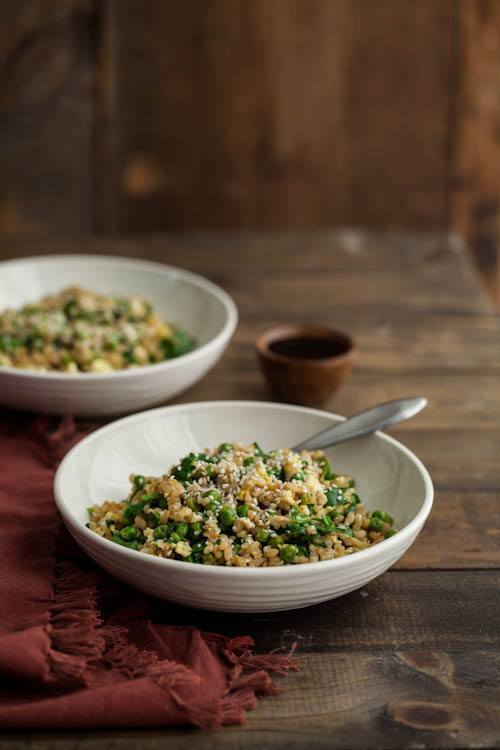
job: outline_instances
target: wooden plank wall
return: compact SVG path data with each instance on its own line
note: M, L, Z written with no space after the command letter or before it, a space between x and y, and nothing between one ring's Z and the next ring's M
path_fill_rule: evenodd
M446 216L446 180L453 16L453 2L429 0L407 3L395 0L250 0L213 0L205 2L110 0L104 65L114 69L114 84L105 107L114 126L112 149L107 154L114 164L107 189L115 201L102 218L102 228L130 232L174 226L263 227L357 224L376 226L443 226Z
M500 190L500 0L209 0L25 0L21 3L0 0L0 233L147 233L187 227L276 227L362 225L375 227L438 228L453 226L464 232L492 289L497 288Z
M0 231L5 233L40 234L51 232L87 232L93 230L93 184L94 176L93 149L95 64L94 60L93 17L89 3L78 0L51 3L44 0L0 0L0 179Z
M452 127L454 138L450 182L450 223L466 237L477 264L492 294L500 305L500 2L496 0L462 0L459 5L457 46L456 97Z

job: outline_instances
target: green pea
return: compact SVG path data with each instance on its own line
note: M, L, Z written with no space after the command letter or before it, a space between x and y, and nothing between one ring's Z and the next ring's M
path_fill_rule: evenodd
M241 517L246 517L248 513L249 507L245 504L243 504L238 506L236 511L238 516Z
M188 524L184 523L177 523L174 528L175 533L176 533L182 538L183 538L188 535L189 528Z
M166 538L169 534L170 533L170 529L168 525L166 524L162 524L158 526L157 526L153 534L154 539L162 539Z
M176 543L182 540L182 537L175 531L170 534L169 542L170 540L172 543Z
M394 523L394 519L389 515L386 513L382 511L374 511L371 516L373 518L377 518L381 519L384 523L387 523L391 525Z
M346 535L350 537L354 537L354 533L352 529L348 526L344 524L341 524L337 526L332 528L332 532L337 532L341 534Z
M279 553L282 560L289 563L293 561L298 553L298 548L294 545L287 544L282 546Z
M271 547L275 548L279 548L283 543L283 541L279 535L275 535L270 538L269 543Z
M384 523L380 518L376 517L372 517L370 521L369 529L376 532L380 532L382 530Z
M142 475L135 475L133 478L133 483L135 488L138 489L142 489L144 486L146 482L146 478Z
M219 514L219 519L222 524L226 526L229 526L233 524L237 517L236 511L232 509L227 507L223 507Z
M203 494L203 497L209 497L219 502L221 498L221 494L219 490L215 489L210 489Z
M201 535L203 530L203 527L201 522L195 522L190 525L190 532L192 536L197 537Z
M397 533L395 529L389 529L386 533L385 531L384 538L386 538L386 539L391 537Z
M120 533L121 538L125 541L132 541L136 539L138 533L136 527L129 526L122 529Z
M255 534L255 540L262 544L262 543L266 543L269 538L269 534L266 530L262 529L258 529Z

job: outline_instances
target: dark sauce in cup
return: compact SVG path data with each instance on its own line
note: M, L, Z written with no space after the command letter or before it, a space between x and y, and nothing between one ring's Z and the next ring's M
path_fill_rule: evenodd
M303 359L323 359L341 356L351 349L348 342L341 339L316 336L298 336L296 337L289 337L272 341L268 346L270 351L282 356Z

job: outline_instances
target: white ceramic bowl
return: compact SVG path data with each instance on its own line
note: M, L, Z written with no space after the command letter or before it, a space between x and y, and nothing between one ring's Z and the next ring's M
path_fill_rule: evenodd
M36 257L0 263L0 310L9 307L15 308L75 284L100 292L120 295L137 294L147 299L164 319L179 325L196 337L198 345L194 351L175 359L152 365L107 373L84 373L72 374L32 371L0 366L0 403L9 407L61 414L66 413L82 416L123 414L164 402L185 390L201 379L218 360L231 338L237 323L237 310L231 298L215 284L195 274L162 264L127 258L104 256L69 255Z
M265 449L290 446L342 419L334 414L305 408L269 403L228 401L199 403L160 408L122 419L96 431L71 450L60 465L55 481L55 497L64 522L79 545L103 568L132 586L161 598L187 606L232 612L277 611L304 607L337 597L360 587L382 573L402 556L418 535L431 509L433 497L432 482L424 466L409 450L395 440L381 433L347 442L327 451L335 469L354 475L359 493L368 509L384 509L394 517L397 534L373 547L336 560L271 568L225 568L167 560L127 549L103 538L86 528L88 506L110 499L122 499L129 491L129 473L156 475L163 473L183 455L234 440L250 443L256 440Z

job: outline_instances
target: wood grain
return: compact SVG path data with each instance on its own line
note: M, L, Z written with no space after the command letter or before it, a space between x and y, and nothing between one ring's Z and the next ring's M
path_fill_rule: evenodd
M330 407L341 413L350 413L377 401L420 392L430 398L429 407L417 418L392 431L422 459L431 472L437 493L433 511L418 540L396 567L358 592L316 607L289 613L243 616L195 611L158 603L156 619L235 635L250 632L261 650L297 645L303 669L286 680L283 694L261 702L244 726L211 733L185 731L79 732L0 736L1 744L10 750L58 750L70 746L78 750L128 750L133 747L205 750L216 747L246 750L257 746L298 750L337 748L437 748L496 747L500 741L500 629L498 601L500 494L500 324L469 265L465 249L453 236L427 234L300 231L280 233L238 232L179 233L150 239L118 240L0 241L0 258L48 253L83 252L134 256L162 261L200 272L220 283L234 296L240 310L240 324L227 352L211 374L177 401L225 398L271 398L257 367L253 343L259 331L284 320L329 323L347 329L357 340L360 354L349 379Z
M18 4L1 0L0 10L3 20L0 39L0 229L5 233L24 232L31 235L64 231L88 231L91 227L93 208L93 56L91 3L84 0L69 0L63 3L47 3L42 0L28 0Z
M500 268L499 251L500 229L500 4L495 0L482 0L478 2L461 0L458 4L457 79L456 99L454 107L454 124L451 184L451 206L452 222L467 238L476 261L495 299L500 303Z
M98 732L32 733L25 738L1 735L4 750L58 750L69 746L83 750L139 747L154 750L164 745L179 750L191 747L207 750L211 748L305 748L401 748L427 743L429 747L464 748L480 743L484 747L495 747L499 737L500 621L494 601L497 584L497 572L465 572L460 574L437 572L391 572L364 588L331 603L280 615L233 616L222 618L216 614L163 606L156 617L174 623L189 623L231 634L252 631L261 648L287 647L298 641L302 669L285 680L283 694L260 703L243 727L229 727L217 732L143 730Z
M103 229L124 233L180 227L273 227L347 224L444 226L446 218L447 148L454 10L452 0L428 1L403 5L397 0L381 0L373 5L361 0L215 0L208 4L110 0L103 24L101 107L106 125L101 134L104 144L99 162Z

